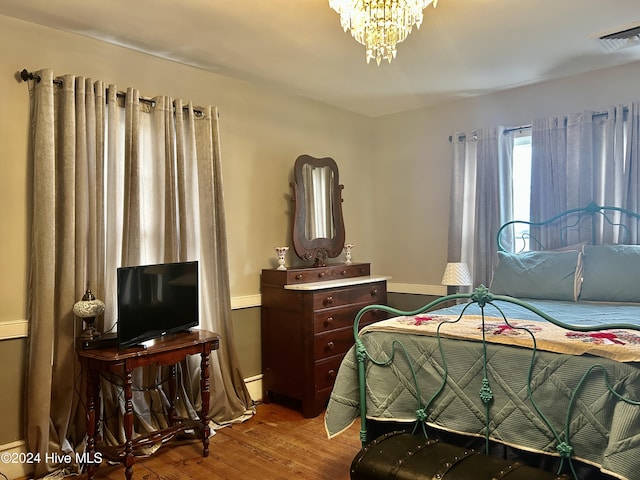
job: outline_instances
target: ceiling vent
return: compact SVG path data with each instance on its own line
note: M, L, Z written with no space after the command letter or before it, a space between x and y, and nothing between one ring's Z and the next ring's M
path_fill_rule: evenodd
M596 38L605 51L611 52L626 48L640 45L640 22L636 22L635 24L620 28L613 31L592 35L592 38Z

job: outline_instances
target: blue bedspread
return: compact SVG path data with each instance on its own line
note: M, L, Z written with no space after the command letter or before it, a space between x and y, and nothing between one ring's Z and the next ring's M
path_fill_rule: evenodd
M565 441L572 446L574 457L600 467L602 471L622 479L639 480L640 463L640 363L618 361L589 355L570 355L545 351L539 351L507 345L487 344L488 360L487 369L493 395L490 407L490 439L530 451L558 455L558 448ZM485 407L480 398L483 373L482 342L420 335L372 331L362 335L362 341L370 355L378 359L387 359L394 345L400 342L408 358L396 360L392 366L377 366L367 362L367 417L378 420L415 421L421 408L428 404L426 423L436 428L483 437L486 433ZM640 305L578 304L574 302L536 301L528 302L540 310L573 325L640 324ZM341 365L325 418L328 436L338 435L359 416L357 361L352 348ZM541 321L536 315L512 304L497 301L509 319ZM541 420L526 392L530 388L536 404L545 414L548 424ZM446 309L438 310L438 314L457 314L465 306L457 305ZM446 386L433 402L429 402L441 384L447 369ZM484 313L493 317L499 316L497 311L489 304ZM527 373L534 358L532 382L527 385ZM466 313L476 315L480 313L478 306L471 306ZM633 401L624 402L617 395ZM579 390L576 399L572 399L575 391ZM607 382L615 392L611 394Z

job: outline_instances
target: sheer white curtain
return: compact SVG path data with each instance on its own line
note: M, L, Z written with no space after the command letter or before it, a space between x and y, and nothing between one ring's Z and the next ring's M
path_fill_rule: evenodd
M232 331L225 221L218 133L218 116L215 107L201 108L198 115L192 105L161 96L150 102L142 101L136 89L128 89L125 96L117 93L116 87L70 75L55 79L51 70L38 71L39 82L31 82L33 181L29 315L30 323L27 392L27 437L28 451L53 454L81 449L85 432L85 412L80 396L84 389L74 349L75 335L80 326L71 309L88 285L106 304L105 323L107 328L115 321L115 270L120 265L190 260L199 260L201 293L201 327L221 333L223 340L211 359L212 394L210 416L219 423L234 420L250 412L251 402L238 366ZM140 429L151 430L163 425L162 414L147 404L152 397L161 405L164 397L161 384L135 397ZM183 408L188 414L198 407L199 361L182 365ZM78 465L42 463L35 466L37 478L52 472L77 472ZM158 383L161 373L152 369L137 374L141 387ZM107 425L106 437L121 438L121 429ZM118 389L104 389L107 402L111 393L117 411Z
M640 103L633 103L628 105L610 106L605 113L588 111L569 115L535 120L532 125L532 157L531 220L537 221L549 218L567 209L584 207L591 202L599 204L627 208L636 212L640 206L638 194L639 182L638 164L640 147ZM583 230L569 230L567 239L553 238L542 239L549 248L557 247L564 243L569 245L591 240L591 229L585 224ZM596 238L597 243L618 241L619 230L601 221ZM627 241L635 243L638 237L638 227L632 224L632 237Z
M453 262L466 262L470 268L474 286L490 284L493 269L497 260L496 235L500 225L511 218L513 209L512 174L513 141L512 134L500 126L469 133L458 133L452 136L453 153L448 261Z

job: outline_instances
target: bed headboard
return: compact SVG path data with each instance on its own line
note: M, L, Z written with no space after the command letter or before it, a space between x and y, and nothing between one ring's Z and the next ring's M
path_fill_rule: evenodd
M566 210L546 220L538 222L515 220L507 222L500 227L497 234L498 251L550 250L580 244L640 244L640 214L624 208L611 206L601 206L592 201L585 207ZM509 245L513 238L513 248Z

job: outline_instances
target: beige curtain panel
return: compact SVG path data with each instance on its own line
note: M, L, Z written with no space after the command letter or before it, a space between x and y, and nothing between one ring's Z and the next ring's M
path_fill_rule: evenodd
M219 138L218 115L215 107L196 108L165 96L145 101L133 87L120 94L115 86L72 75L55 78L50 69L37 72L40 81L30 81L32 175L32 210L29 301L30 327L27 390L27 451L51 454L83 451L85 435L84 379L74 349L75 337L82 326L71 310L88 286L106 303L103 329L112 328L116 319L116 272L117 266L192 260L199 260L201 293L200 328L218 332L222 339L219 350L211 354L211 419L218 424L239 420L254 411L239 368L233 338ZM137 430L146 432L165 426L163 407L166 403L163 368L136 370L134 406ZM103 379L104 437L114 442L122 440L120 386ZM199 406L199 361L194 359L179 366L181 414L194 416ZM79 472L81 464L37 464L35 477Z

